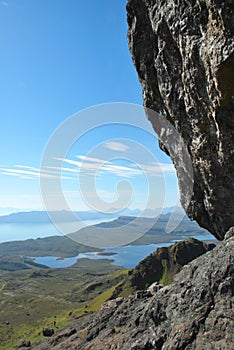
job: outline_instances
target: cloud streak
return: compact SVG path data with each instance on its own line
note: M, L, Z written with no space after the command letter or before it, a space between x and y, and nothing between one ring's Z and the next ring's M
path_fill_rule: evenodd
M108 149L119 152L124 152L128 150L130 148L127 145L121 142L115 141L110 141L106 143L105 146Z
M149 164L142 162L135 164L129 162L129 164L117 164L113 161L108 161L104 159L80 155L76 155L77 160L67 158L63 159L59 158L55 159L55 166L47 166L42 169L26 165L16 165L12 168L6 167L0 167L0 174L4 175L15 176L26 179L46 178L51 179L60 178L66 180L75 180L79 174L80 177L91 176L100 176L111 175L123 178L134 178L140 176L161 176L164 174L174 174L175 170L173 164L160 163L155 161ZM61 169L59 165L60 161L62 164ZM58 161L58 165L56 167L56 161Z
M0 167L0 174L4 175L13 176L14 176L25 179L34 179L42 177L45 178L52 179L60 177L60 171L51 169L48 169L48 171L42 170L39 168L32 167L30 166L21 165L17 165L13 168L8 168ZM61 175L61 178L68 180L72 178L66 175Z

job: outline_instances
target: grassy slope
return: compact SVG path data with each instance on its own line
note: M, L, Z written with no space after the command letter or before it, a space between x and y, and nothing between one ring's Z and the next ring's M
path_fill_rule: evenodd
M116 287L120 287L121 282L128 271L111 265L109 260L93 260L83 259L78 261L72 268L62 269L47 269L34 265L28 261L22 261L21 255L34 256L43 256L50 255L62 257L75 256L80 252L97 251L96 249L81 245L65 237L56 236L32 240L6 243L0 244L0 302L1 306L0 313L0 350L12 349L21 339L28 339L35 342L43 338L42 333L42 327L52 327L56 319L56 327L60 328L66 324L74 317L81 316L86 313L96 311L113 293ZM162 234L165 225L162 221L160 226L153 229L134 244L140 244L164 241L168 241L168 236ZM165 284L170 283L174 273L167 261L162 259L163 268L159 280ZM120 295L125 297L134 290L128 278ZM185 234L185 226L188 230L188 223L181 225L175 237L171 234L170 239L174 239L177 235ZM189 232L195 228L191 227ZM12 270L12 272L3 270Z
M12 257L25 255L28 256L45 256L68 257L75 256L79 253L98 251L98 248L94 248L77 243L65 236L51 236L51 237L32 239L22 241L6 242L0 244L0 257Z
M76 263L75 267L64 269L55 269L43 270L35 268L28 271L23 270L15 272L1 272L0 277L0 302L1 306L0 315L0 350L13 349L16 344L22 339L27 339L34 343L43 338L42 333L42 327L54 327L54 319L56 322L56 330L70 322L73 317L80 316L88 312L96 311L111 295L116 284L123 279L126 270L110 265L109 260L101 260L95 261L84 259Z

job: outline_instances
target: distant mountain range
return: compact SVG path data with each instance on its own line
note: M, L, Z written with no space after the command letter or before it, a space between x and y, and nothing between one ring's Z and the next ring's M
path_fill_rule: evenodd
M195 221L191 221L187 216L181 216L181 214L178 210L177 214L172 215L172 213L162 214L156 218L144 217L137 218L132 216L121 216L114 220L84 227L77 231L69 234L67 236L77 242L94 247L99 247L125 245L129 244L134 245L154 244L168 242L179 239L183 239L189 237L198 237L203 240L214 240L214 237L206 230L200 227Z
M63 210L61 211L57 211L49 212L49 214L45 211L18 212L6 215L0 216L0 224L3 223L51 223L50 216L53 217L54 221L61 222L71 222L71 212ZM132 210L130 209L125 209L121 211L113 210L113 213L105 213L90 211L80 211L74 212L78 220L97 220L114 219L120 216L133 216L155 217L161 214L166 214L175 211L179 213L183 213L183 209L179 207L167 207L169 208L157 209L148 209L143 212L139 209Z

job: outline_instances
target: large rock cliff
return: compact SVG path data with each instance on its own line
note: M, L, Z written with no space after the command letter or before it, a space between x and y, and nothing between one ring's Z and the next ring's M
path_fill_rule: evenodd
M192 162L194 182L192 198L188 199L186 185L186 163L178 145L170 145L171 151L167 146L167 137L165 137L165 130L161 130L154 115L148 114L153 126L158 134L161 146L171 157L177 170L181 194L181 202L190 217L214 234L216 238L223 239L225 233L234 223L234 121L233 117L234 105L234 69L233 65L234 61L234 4L232 0L221 1L215 0L129 0L127 5L129 30L128 37L130 49L143 91L144 105L160 114L175 127L182 137Z

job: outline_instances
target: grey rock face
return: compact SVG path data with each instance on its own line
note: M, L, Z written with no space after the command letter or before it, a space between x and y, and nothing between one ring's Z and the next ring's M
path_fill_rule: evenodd
M234 237L234 227L232 227L226 232L228 233L226 233L224 238L227 240L232 237Z
M173 280L174 276L180 271L182 267L198 257L213 249L216 245L202 242L193 238L191 238L186 240L174 243L174 244L168 247L161 247L140 262L139 262L137 266L128 273L125 284L123 284L123 290L129 286L131 286L133 290L146 290L153 282L160 281L164 284L170 284Z
M161 129L157 124L157 118L149 113L148 116L154 128L158 134L162 149L170 155L177 170L181 195L181 202L190 218L194 219L202 226L214 234L216 238L223 239L226 232L234 223L234 120L233 116L234 106L234 52L234 2L230 0L225 1L211 0L182 0L178 1L144 0L129 0L127 5L129 30L128 37L130 49L143 91L144 106L159 113L177 129L183 140L192 161L194 182L192 199L188 196L186 184L189 180L188 165L178 144L167 146L167 131Z
M61 331L46 341L32 347L32 349L43 350L51 349L64 350L68 349L97 350L109 349L134 350L149 350L153 349L160 350L230 350L234 348L234 320L233 316L234 296L234 237L224 241L211 251L201 256L185 266L175 278L175 282L169 286L160 288L153 294L146 291L139 292L126 298L119 298L117 302L112 301L98 312L78 320L71 326L80 331L70 332L67 328Z
M31 347L31 342L27 340L22 340L18 346L16 346L16 348L17 350L19 349L23 350L21 349L27 349Z

